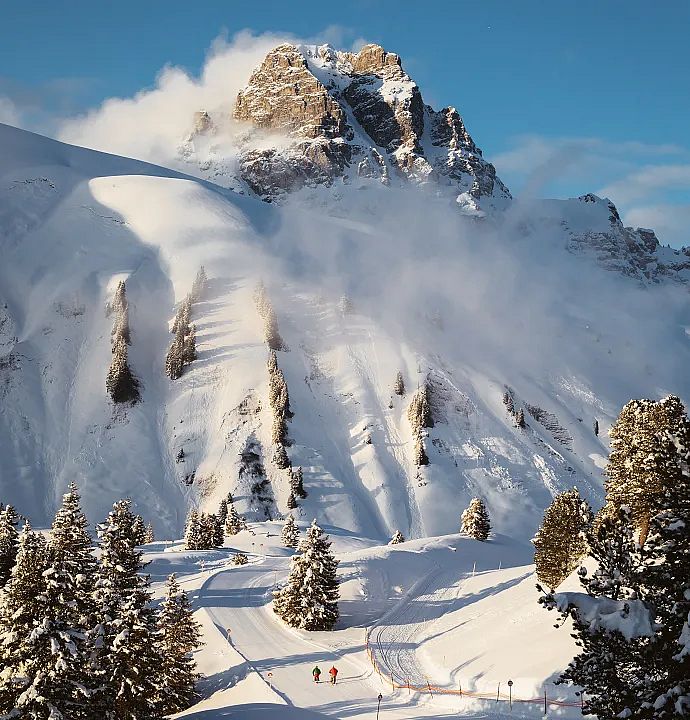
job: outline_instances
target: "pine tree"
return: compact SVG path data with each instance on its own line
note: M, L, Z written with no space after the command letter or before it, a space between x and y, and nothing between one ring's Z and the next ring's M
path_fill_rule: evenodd
M477 540L483 541L488 538L491 528L489 516L483 501L478 497L473 498L468 507L462 514L461 519L461 532Z
M561 676L561 681L577 684L585 689L585 713L597 715L601 720L612 720L617 717L643 717L633 714L649 691L647 673L641 666L642 651L647 642L646 638L627 639L620 631L590 626L590 622L574 603L565 608L561 616L573 619L573 636L581 650ZM613 515L604 516L596 529L592 527L587 533L587 542L590 556L596 561L597 568L590 578L584 567L580 571L580 581L588 595L619 601L640 599L640 572L641 564L638 548L633 538L633 530L630 511L624 505ZM539 601L550 609L555 605L553 596L547 595Z
M155 535L153 525L150 521L146 526L144 540L144 544L153 543L155 540Z
M134 515L133 518L132 531L132 535L137 546L142 545L146 542L146 526L143 519L140 515Z
M183 373L185 366L190 364L197 359L196 342L196 330L194 325L190 324L192 305L192 298L189 294L177 310L172 330L175 336L166 356L165 367L166 375L173 380L178 379Z
M405 395L405 386L403 376L401 371L397 371L396 377L393 390L396 395L401 396Z
M8 505L0 510L0 589L6 583L9 578L14 565L18 549L19 539L19 535L17 528L19 517L12 505Z
M273 308L269 303L264 316L264 336L269 348L274 351L278 351L285 350L285 345L279 331L277 318Z
M523 429L526 427L524 412L523 408L519 408L515 416L515 422L517 427Z
M644 566L644 581L648 596L646 600L655 611L656 633L645 652L645 665L656 669L656 673L646 673L655 677L650 691L656 718L671 719L683 714L690 715L690 462L690 423L685 415L679 422L675 434L659 439L667 455L659 457L659 464L665 475L664 489L656 502L657 512L651 517L650 532L641 553Z
M218 520L222 527L224 528L227 519L228 513L228 500L229 499L225 498L221 500L217 514Z
M615 508L624 505L631 507L634 522L640 533L640 542L644 544L650 519L669 480L669 470L666 464L668 458L673 458L677 452L673 447L673 438L681 432L685 410L678 397L669 396L658 402L647 400L632 400L626 404L610 431L611 451L605 473L607 477L606 485L607 499Z
M288 498L287 503L287 507L289 510L296 509L298 506L295 496L294 492L291 491Z
M191 293L190 293L192 302L198 302L203 299L208 280L203 264L197 273L197 274L193 283Z
M515 411L514 406L514 402L511 394L507 389L503 395L503 403L505 404L507 412L512 415Z
M278 469L285 469L290 468L290 461L286 451L285 446L281 444L282 445L277 445L273 458L274 463Z
M162 658L157 640L156 612L151 606L150 582L148 576L141 574L144 565L133 531L135 517L129 500L123 500L115 503L105 522L98 527L101 548L99 577L94 596L96 602L98 622L91 634L96 652L96 674L99 688L93 703L103 717L112 720L134 720L156 717L156 695L160 682Z
M0 594L0 715L9 715L19 704L19 699L32 680L27 672L34 662L33 653L37 643L32 638L34 633L43 631L39 624L45 615L45 581L43 574L46 568L46 544L44 536L33 531L27 521L19 538L19 547L9 580ZM21 704L27 704L24 699Z
M287 518L281 533L281 541L285 547L295 548L298 546L299 530L294 518L290 513Z
M245 523L242 517L237 512L233 503L229 503L228 514L225 527L226 534L232 536L237 534L245 528Z
M550 506L546 509L543 522L532 542L535 547L535 561L537 577L553 591L567 576L577 568L580 560L587 550L585 532L592 521L592 510L582 499L576 487L572 490L558 494Z
M271 304L270 303L264 283L260 280L255 288L254 299L259 315L264 319Z
M199 549L201 542L201 530L199 513L193 508L188 515L185 527L185 544L186 548L192 550Z
M303 471L301 466L292 469L291 476L291 489L296 498L306 499L307 493L303 484Z
M414 394L408 408L408 418L414 434L420 434L423 428L430 428L434 426L429 397L429 390L426 380Z
M180 378L183 372L184 368L184 336L180 334L176 334L175 338L170 347L167 354L165 364L165 373L172 381Z
M197 359L196 340L196 329L195 325L190 325L188 331L182 341L182 358L183 364L190 364Z
M79 494L75 485L71 484L54 519L47 548L47 568L43 574L45 586L30 635L26 639L23 649L23 671L30 681L16 700L16 709L19 717L36 718L89 718L93 685L87 632L92 626L96 611L92 596L96 577L96 562L87 528L88 523L81 509Z
M212 547L221 547L224 543L225 534L224 529L225 523L220 520L219 516L215 514L209 515L212 526Z
M248 556L242 552L238 552L233 555L232 561L234 565L246 565L248 562Z
M272 364L269 360L269 403L274 412L275 416L285 419L289 419L294 416L290 409L290 404L288 388L283 372L277 365L277 360L275 365L275 369L271 371ZM271 357L275 358L275 352L272 352Z
M159 633L161 637L159 646L162 659L160 674L160 685L163 690L158 693L156 707L158 715L167 715L179 712L190 706L198 696L194 688L199 677L192 653L201 646L201 627L193 617L193 611L187 595L180 587L174 574L168 578L165 600L162 602L158 620Z
M127 346L124 339L117 337L112 347L112 361L106 377L106 388L114 403L136 403L140 400L139 382L133 375L129 366Z
M418 467L425 466L429 464L429 460L426 452L423 439L419 435L415 440L413 452L413 460L414 464Z
M287 428L285 422L282 417L276 416L273 421L271 432L271 440L274 445L281 446L285 444L287 440Z
M388 544L391 545L399 544L405 542L405 538L403 534L399 530L394 533L394 534Z
M309 630L329 630L333 628L339 616L338 606L339 590L336 572L338 563L331 550L331 543L318 525L313 521L291 562L290 572L285 586L280 590L275 592L274 610L289 626Z

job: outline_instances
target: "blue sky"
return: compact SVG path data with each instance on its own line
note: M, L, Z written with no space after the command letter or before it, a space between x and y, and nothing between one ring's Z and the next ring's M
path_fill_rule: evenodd
M376 42L402 55L405 69L418 83L427 102L435 106L456 105L472 134L508 185L517 193L525 191L534 170L543 181L538 193L559 196L606 191L621 208L626 219L637 224L653 220L663 242L690 244L690 108L690 1L672 0L653 4L636 0L579 0L575 2L487 0L413 3L402 0L350 0L346 3L206 0L201 2L146 0L100 3L73 1L5 4L0 29L0 119L51 134L62 119L98 105L109 97L128 97L155 84L160 69L169 64L183 67L192 75L199 74L214 38L247 29L257 34L270 32L350 47L363 41Z

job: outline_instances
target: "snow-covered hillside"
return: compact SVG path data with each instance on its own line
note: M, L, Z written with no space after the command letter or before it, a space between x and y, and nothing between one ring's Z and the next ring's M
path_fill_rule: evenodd
M187 506L195 502L212 509L231 490L241 511L255 519L284 515L290 490L289 472L273 464L266 344L253 296L258 280L264 281L288 349L276 354L287 380L293 417L288 424L290 462L302 467L307 498L300 501L299 515L382 540L400 528L407 538L456 532L460 513L474 494L485 498L497 531L526 540L554 493L575 484L594 504L600 502L607 429L626 399L674 392L688 399L689 321L687 288L674 282L656 286L601 269L587 246L576 256L566 247L578 225L610 225L608 203L598 200L571 201L567 210L515 203L500 223L462 218L442 200L411 189L350 190L348 217L339 219L289 205L278 207L166 169L66 145L0 125L0 497L40 524L48 521L67 482L78 481L91 520L101 519L114 498L129 495L161 534L179 536ZM114 407L105 391L112 322L105 309L119 280L125 280L130 308L132 370L141 383L141 403ZM163 370L173 316L202 263L210 279L205 297L192 307L199 355L179 380L169 381ZM434 421L424 441L430 465L416 468L407 409L415 389L427 382ZM526 428L518 428L503 402L505 392L525 414ZM246 471L246 457L263 466L269 483L252 492L262 473ZM393 394L396 372L402 372L406 394ZM561 214L561 222L536 220Z

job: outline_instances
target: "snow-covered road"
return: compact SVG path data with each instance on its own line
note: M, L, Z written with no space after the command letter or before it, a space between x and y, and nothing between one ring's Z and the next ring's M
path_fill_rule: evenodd
M196 605L206 609L216 626L229 633L232 646L245 657L250 666L290 705L310 709L339 718L375 718L378 693L382 693L381 719L412 720L419 718L441 718L457 716L460 707L450 708L448 702L399 690L393 693L390 686L373 671L366 655L364 629L355 628L337 633L309 633L289 630L275 619L269 605L273 588L287 574L288 558L268 556L251 564L218 572L207 579L200 590ZM404 638L392 633L395 611L380 629L378 640L385 649L385 661L412 672L422 673L412 650L406 648ZM444 593L446 572L435 572L417 586L413 597L420 598L420 593ZM413 602L403 602L400 607L401 632L413 627L418 606ZM317 686L311 678L312 667L318 664L325 678L332 663L339 668L338 683L334 686L323 680ZM478 717L508 717L504 714L481 712Z

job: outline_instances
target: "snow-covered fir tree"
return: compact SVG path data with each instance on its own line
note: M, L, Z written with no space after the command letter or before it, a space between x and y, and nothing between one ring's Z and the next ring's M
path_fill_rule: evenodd
M397 530L392 537L388 544L391 545L399 544L405 542L405 538L401 531Z
M146 541L146 526L143 519L140 515L133 515L132 534L136 545L143 545Z
M228 513L228 498L223 498L219 504L219 508L217 514L218 519L222 527L224 527L227 519Z
M19 537L18 553L9 579L0 595L0 716L9 716L17 708L27 706L27 698L21 698L26 691L31 691L30 669L34 660L33 655L37 645L33 635L42 632L45 613L45 580L43 574L46 568L46 542L44 536L33 531L28 521Z
M96 580L96 562L88 529L88 523L81 509L80 496L75 485L71 484L54 519L47 547L47 568L43 574L45 588L35 617L33 630L24 643L24 662L23 669L30 681L16 700L17 717L38 718L67 718L78 720L92 717L92 695L95 688L91 670L91 651L87 638L88 631L93 625L96 612L93 596Z
M185 526L185 545L187 549L197 549L200 543L200 525L199 514L196 509L192 509L188 514Z
M208 280L204 266L202 265L199 269L193 283L191 292L190 294L192 302L200 302L204 297L208 282Z
M90 633L95 651L97 690L91 703L103 718L114 720L134 720L156 717L156 701L161 683L162 656L159 645L155 611L150 603L149 577L142 574L144 565L133 531L135 517L129 500L122 500L115 503L105 522L98 527L100 543L100 564L94 596L96 604L98 622Z
M682 430L684 407L677 396L669 396L658 402L644 399L631 401L627 403L609 432L611 447L608 464L605 471L607 500L615 507L625 505L631 508L635 524L639 531L642 545L646 537L649 521L666 486L673 476L667 465L667 459L674 456L673 440Z
M289 514L281 532L281 541L284 546L292 548L296 548L298 546L299 536L299 529L292 514Z
M532 541L535 548L535 562L537 577L553 591L572 572L577 568L580 560L587 551L585 532L591 523L593 515L590 507L581 497L576 487L571 490L558 494L546 510L542 524Z
M583 613L575 601L568 603L567 607L559 606L564 619L572 618L573 624L573 636L581 650L561 676L561 680L579 685L585 689L585 712L596 715L602 720L611 720L618 717L643 717L635 714L649 693L647 672L642 667L642 652L649 639L642 637L627 638L618 629L612 630L594 624L596 613ZM633 535L632 517L628 508L623 506L614 514L604 516L598 526L587 532L588 553L595 561L596 568L591 577L583 567L580 571L580 581L588 596L623 602L622 617L627 613L625 602L640 599L641 559ZM548 594L539 600L549 609L557 605L553 595Z
M303 471L301 466L298 466L292 469L290 481L291 489L296 498L306 499L307 493L303 484Z
M238 552L233 555L232 559L233 565L246 565L249 560L246 554L242 552Z
M461 532L477 540L483 541L488 538L491 528L488 512L483 502L480 498L474 497L470 503L467 509L462 512L461 519Z
M402 372L398 370L395 380L393 389L395 394L402 397L405 393L405 386Z
M648 537L642 549L642 558L644 566L644 583L650 595L646 600L653 609L656 633L645 650L645 666L656 669L650 695L654 710L654 717L668 719L690 715L690 448L690 423L685 412L672 435L660 438L661 452L666 454L659 460L666 479L663 490L655 502L656 512L651 519Z
M408 419L415 435L420 434L423 429L430 428L434 426L429 395L428 381L425 381L414 394L408 408Z
M197 359L196 342L196 331L195 326L191 324L192 296L188 295L178 309L173 324L173 332L175 336L166 356L165 367L166 375L173 380L178 379L183 373L185 367Z
M298 505L295 495L293 491L292 490L289 494L287 502L287 508L290 510L297 509Z
M514 403L512 395L507 389L503 395L503 402L506 407L507 412L511 415L513 415L515 411L514 407Z
M106 378L106 389L114 403L135 403L140 399L139 382L134 376L129 366L127 344L121 337L115 337L112 348L112 360Z
M237 534L244 529L246 525L244 520L238 513L233 503L229 503L228 512L225 528L225 533L232 536Z
M273 457L273 461L278 469L286 469L291 467L289 458L286 451L285 446L281 444L282 445L277 445Z
M155 541L155 534L152 522L149 522L146 526L144 538L144 544L151 543Z
M332 552L330 541L314 520L292 559L287 584L280 590L275 592L274 610L289 626L309 630L331 630L339 617L338 605L339 590L336 572L338 563Z
M264 338L269 348L274 351L286 350L285 344L280 334L278 327L278 320L272 305L269 305L264 316Z
M160 716L179 712L190 706L198 696L195 689L199 676L192 653L201 646L201 627L193 617L193 610L187 594L182 590L174 575L168 578L165 598L161 604L158 620L160 638L159 645L162 662L160 669L160 690L157 699L157 709Z
M526 427L526 423L523 408L519 408L515 416L515 423L517 427L523 429Z
M19 539L19 534L17 528L19 521L19 516L12 505L8 505L0 509L0 588L4 585L9 578L14 565L18 549Z
M287 440L287 428L284 419L276 415L273 420L271 431L271 442L276 446L284 445Z
M429 465L429 460L425 449L424 442L421 436L416 436L413 448L413 462L418 467Z
M126 286L124 281L119 281L112 301L107 307L107 315L114 313L115 316L111 336L113 342L119 339L129 345L131 341L129 323L129 308L126 293Z

